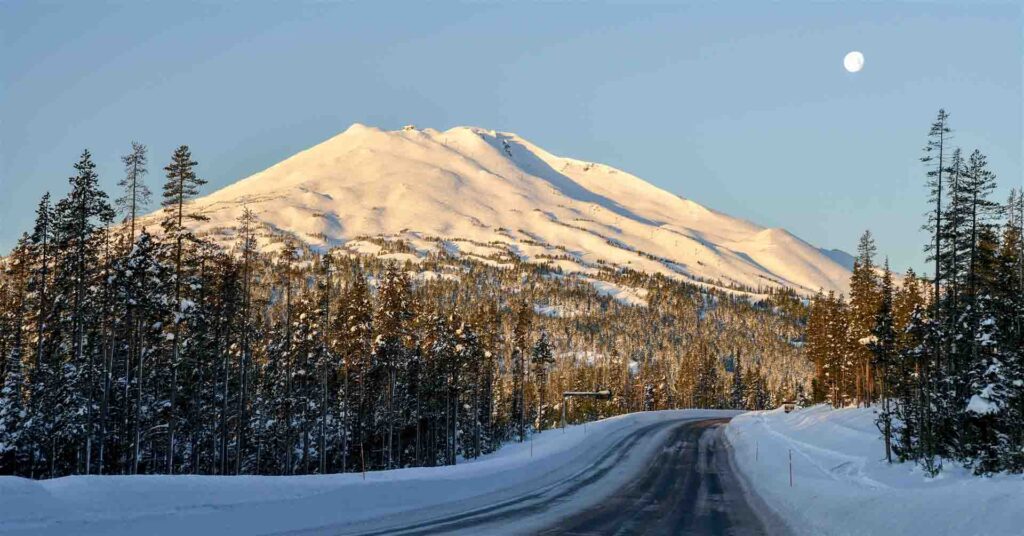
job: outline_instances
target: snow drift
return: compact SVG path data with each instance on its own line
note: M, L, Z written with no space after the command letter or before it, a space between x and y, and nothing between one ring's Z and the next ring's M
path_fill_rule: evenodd
M973 476L970 471L948 465L937 478L929 478L912 463L888 465L884 458L884 446L875 423L872 409L855 408L832 410L825 406L816 406L786 414L780 410L749 413L734 418L726 428L726 436L735 450L735 461L753 491L798 534L819 535L962 535L1017 536L1024 533L1024 478L1020 475L1003 475L987 478ZM789 482L789 454L792 450L793 486Z

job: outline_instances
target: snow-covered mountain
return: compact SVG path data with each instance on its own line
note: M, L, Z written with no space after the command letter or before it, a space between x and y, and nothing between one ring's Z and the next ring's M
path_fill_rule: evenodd
M453 255L471 255L490 262L512 254L526 261L556 265L566 272L592 273L603 264L728 286L760 287L786 285L806 294L821 289L845 290L849 274L842 252L816 248L785 230L764 227L711 210L610 166L556 156L515 134L460 126L446 131L409 127L389 132L356 123L342 133L254 175L194 201L196 208L210 218L197 229L228 238L245 205L255 212L270 234L290 235L314 247L345 246L363 253L376 254L361 237L402 238L423 254L442 249ZM264 248L276 248L274 241L264 241Z

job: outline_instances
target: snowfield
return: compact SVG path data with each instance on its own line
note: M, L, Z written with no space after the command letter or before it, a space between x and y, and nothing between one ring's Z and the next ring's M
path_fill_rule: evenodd
M851 268L840 254L812 246L784 229L768 228L718 212L656 187L640 178L613 167L557 156L515 134L472 127L457 127L444 131L410 128L390 132L357 123L340 134L249 177L193 201L192 208L210 219L194 224L196 230L230 243L234 240L231 231L245 207L251 208L260 224L260 244L268 252L280 247L283 234L319 249L341 246L354 253L378 256L382 248L366 239L386 237L410 242L422 255L442 252L498 266L511 266L503 258L556 266L568 273L593 274L598 267L631 269L706 285L754 288L787 286L807 295L821 289L846 292ZM645 300L616 288L598 288L629 304L645 304ZM158 212L142 219L141 225L155 232L160 216ZM419 257L401 253L394 260L417 262Z
M514 498L537 487L567 480L571 476L606 462L602 457L614 449L622 455L598 486L574 497L572 508L581 507L601 500L635 475L654 450L662 447L658 435L668 433L670 426L664 426L644 440L628 444L652 424L688 418L731 417L737 411L681 410L629 414L560 430L549 430L522 444L513 443L488 456L447 467L403 469L362 474L281 477L263 476L76 476L40 481L0 476L0 534L150 535L165 534L273 534L301 531L341 533L350 525L372 519L413 521L479 505L487 505ZM531 520L539 524L566 513L565 506L552 508L548 518ZM516 524L516 531L529 531L527 524Z
M1024 475L1000 475L989 478L974 477L968 470L948 464L938 478L929 478L912 463L887 465L884 458L884 447L871 409L856 408L833 410L825 406L816 406L786 414L780 410L748 413L734 418L726 428L726 436L734 448L735 462L747 481L747 485L797 534L820 535L954 535L1019 536L1024 533ZM793 487L789 484L788 458L792 449Z

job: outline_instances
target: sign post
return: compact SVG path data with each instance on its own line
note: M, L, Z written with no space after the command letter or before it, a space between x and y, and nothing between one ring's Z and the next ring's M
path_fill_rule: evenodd
M563 393L563 398L561 416L561 426L564 431L566 424L566 409L568 402L571 397L580 397L593 398L601 400L609 400L612 398L612 394L610 390L605 389L598 391L567 391Z

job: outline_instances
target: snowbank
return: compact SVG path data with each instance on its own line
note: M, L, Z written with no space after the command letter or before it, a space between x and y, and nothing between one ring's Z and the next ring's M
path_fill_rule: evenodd
M848 409L832 410L824 406L816 406L786 414L780 410L744 414L733 419L726 429L726 436L734 448L735 461L750 488L798 534L831 535L986 535L1024 535L1024 478L1020 475L1001 475L990 478L975 477L963 468L948 467L938 478L928 478L913 464L887 464L884 459L884 448L871 409ZM793 487L789 481L789 453L792 449Z
M309 529L409 512L523 486L561 472L594 463L603 452L644 425L683 418L732 416L736 412L684 410L630 414L561 430L544 431L531 442L509 444L493 454L450 467L402 469L367 473L365 481L361 474L283 477L237 476L79 476L40 481L0 476L0 534L191 534L262 534ZM657 448L658 441L641 443L637 448Z

